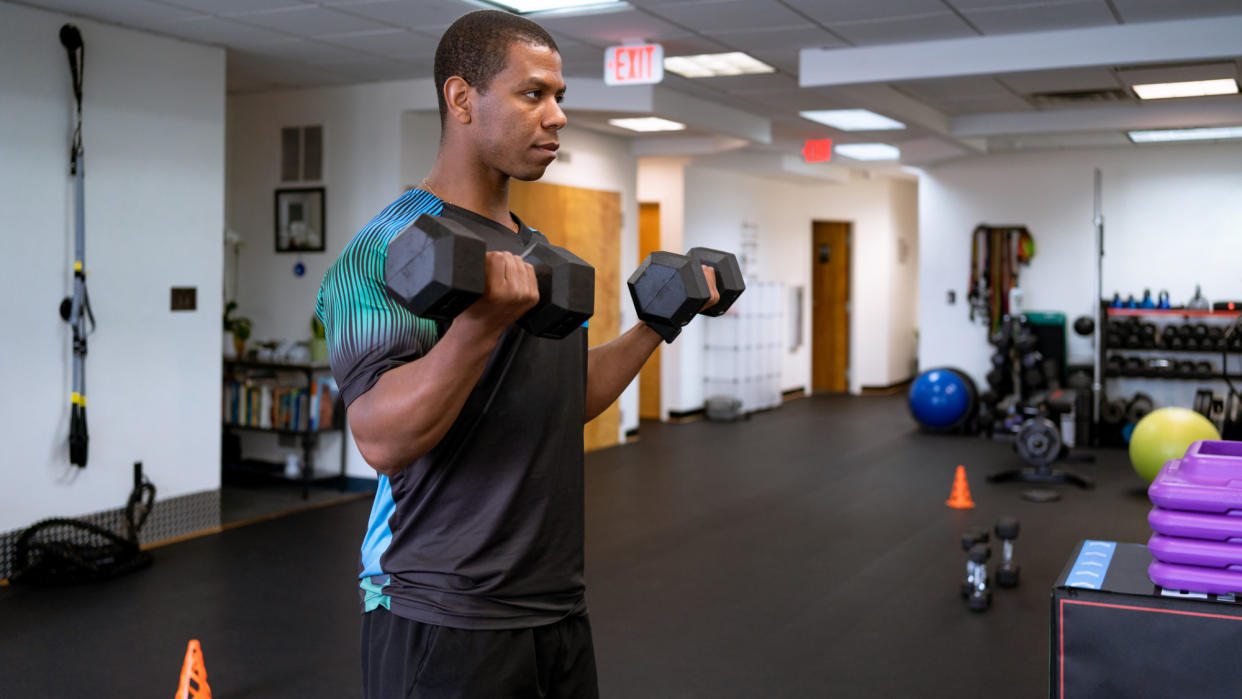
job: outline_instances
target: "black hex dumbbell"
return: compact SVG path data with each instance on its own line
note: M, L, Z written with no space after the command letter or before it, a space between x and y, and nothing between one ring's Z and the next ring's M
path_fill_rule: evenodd
M987 565L992 550L984 543L978 543L971 548L968 554L968 566L969 572L967 581L972 589L967 597L968 608L975 613L985 611L989 608L991 600L991 591L988 584Z
M969 554L976 545L987 545L989 541L989 532L982 528L973 528L964 533L961 538L962 550ZM975 589L974 566L968 555L966 567L966 578L961 585L961 595L963 599L968 598Z
M1016 587L1019 583L1020 566L1014 562L1014 543L1019 533L1019 521L1013 517L1003 517L995 524L995 534L1003 543L1001 563L996 572L996 582L1001 587L1009 588Z
M698 313L710 316L719 316L726 312L746 288L737 259L733 254L705 248L693 248L685 255L662 251L652 252L631 276L627 282L639 319L651 325L668 343L677 336L681 328ZM703 266L714 269L719 301L709 309L700 310L711 296Z
M416 315L428 319L450 320L482 296L486 287L486 243L461 222L425 213L389 242L385 270L385 279L390 295ZM518 325L533 335L551 338L564 338L593 315L594 295L594 267L567 250L536 239L520 256L534 267L540 296L538 303L519 320Z

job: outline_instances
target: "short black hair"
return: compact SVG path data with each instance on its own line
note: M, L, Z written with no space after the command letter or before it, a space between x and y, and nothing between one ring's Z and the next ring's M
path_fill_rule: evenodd
M462 16L449 27L439 41L434 57L434 79L442 125L447 115L447 107L444 95L444 85L451 76L459 76L476 89L485 91L493 78L505 69L509 48L513 43L522 42L537 46L547 47L559 53L558 45L548 32L531 20L500 10L480 10Z

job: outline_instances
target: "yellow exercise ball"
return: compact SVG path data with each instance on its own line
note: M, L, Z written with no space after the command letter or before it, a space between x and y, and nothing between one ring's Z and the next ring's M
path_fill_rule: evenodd
M1129 442L1129 455L1132 466L1136 473L1148 483L1152 482L1166 462L1181 458L1192 443L1201 440L1221 440L1221 435L1211 421L1199 413L1182 407L1166 407L1154 411L1142 418L1134 429Z

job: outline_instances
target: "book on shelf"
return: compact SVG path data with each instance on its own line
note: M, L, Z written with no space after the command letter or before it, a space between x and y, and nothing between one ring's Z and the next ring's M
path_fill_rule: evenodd
M244 427L293 431L313 431L334 426L334 407L339 392L332 377L317 377L307 386L291 385L274 378L229 377L223 382L222 417L224 423Z

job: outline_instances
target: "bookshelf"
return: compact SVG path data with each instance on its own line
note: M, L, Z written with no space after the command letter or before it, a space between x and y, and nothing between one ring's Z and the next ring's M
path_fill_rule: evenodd
M309 483L315 479L315 457L320 435L325 432L340 432L342 437L339 454L339 481L342 492L346 487L345 412L327 363L309 363L303 364L240 359L223 359L223 374L221 419L226 436L230 433L269 433L294 438L301 454L301 479L304 500L309 497ZM224 468L239 468L240 464L229 464L225 454Z

